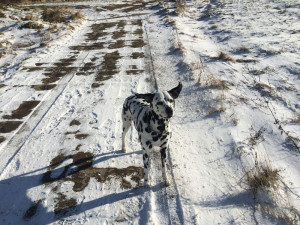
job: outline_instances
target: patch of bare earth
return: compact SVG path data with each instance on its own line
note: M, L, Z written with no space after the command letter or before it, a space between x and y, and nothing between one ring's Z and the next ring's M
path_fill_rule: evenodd
M5 119L21 119L26 116L30 114L35 107L41 102L39 101L24 101L16 110L12 111L11 115L6 115L2 117Z

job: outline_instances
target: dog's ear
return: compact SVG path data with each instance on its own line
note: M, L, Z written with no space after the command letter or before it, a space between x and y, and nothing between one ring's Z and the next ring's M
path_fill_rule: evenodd
M179 95L182 89L182 84L183 83L179 82L178 86L168 91L168 92L174 100L175 99L179 96Z
M149 103L151 103L153 99L155 94L151 93L144 94L134 93L136 97L137 96L139 98L141 98L145 100Z

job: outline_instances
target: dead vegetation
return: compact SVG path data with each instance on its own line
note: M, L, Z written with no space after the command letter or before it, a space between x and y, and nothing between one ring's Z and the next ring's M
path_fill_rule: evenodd
M298 199L300 197L292 191L286 183L281 175L285 171L274 168L271 164L271 162L266 154L261 149L258 151L259 144L264 141L265 128L262 127L258 130L251 126L250 131L250 137L245 140L246 141L245 146L240 146L238 149L238 153L242 163L245 174L245 182L247 190L253 194L254 199L254 203L253 207L254 213L258 210L265 215L272 219L276 219L279 223L286 224L299 224L300 215L299 210L295 209L289 201L291 195L295 195ZM253 157L253 162L243 160L244 157L249 157L251 154ZM249 163L253 165L246 165Z
M229 61L234 63L237 61L235 59L230 56L226 53L222 51L221 51L216 58L216 59L225 61Z
M180 0L176 1L176 14L179 16L184 16L188 9L187 5L185 0Z
M264 214L285 224L298 224L300 220L300 211L293 207L289 201L289 196L294 194L288 186L283 180L280 175L280 170L272 168L268 163L260 164L256 162L255 167L251 170L246 172L246 182L251 192L253 193L255 202L255 209L259 209Z
M80 20L84 17L83 16L80 11L74 12L73 12L69 9L65 7L59 8L61 7L55 7L51 8L45 8L42 14L42 19L50 23L66 23L70 21L71 20L78 21L76 20Z

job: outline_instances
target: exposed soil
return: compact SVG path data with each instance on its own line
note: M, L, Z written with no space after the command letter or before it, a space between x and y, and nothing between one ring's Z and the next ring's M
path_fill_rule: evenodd
M93 167L93 154L88 152L79 152L71 156L59 155L52 160L49 167L48 171L43 175L42 182L44 184L56 181L69 181L74 182L73 191L77 192L81 191L89 184L90 178L94 177L97 181L102 183L115 179L119 180L121 188L127 189L134 188L139 186L139 182L143 179L143 168L141 167L130 166L126 168L97 168ZM73 162L65 167L60 175L55 177L56 178L51 177L52 172L60 165L66 160L72 158Z
M67 213L70 209L74 208L77 204L76 200L73 198L68 199L67 196L61 193L58 193L59 197L57 198L56 199L56 203L54 211L55 214L63 214Z
M131 43L131 47L134 48L141 48L145 46L145 43L143 39L138 39L136 40L132 40Z
M39 101L24 101L16 110L12 111L11 115L6 115L2 117L5 119L21 119L26 116L30 114L35 107L41 102Z
M140 58L144 58L145 56L143 52L133 52L131 56L131 58L136 59Z
M88 39L86 40L91 41L95 41L99 39L99 37L102 37L108 35L109 33L104 30L114 27L119 23L117 22L108 22L106 23L93 24L91 27L92 28L92 32L87 34Z
M104 60L101 64L101 69L96 75L96 79L94 79L98 82L104 81L110 79L112 75L116 74L120 71L117 70L117 62L121 57L118 51L113 51L115 52L108 53L104 56Z
M54 84L43 84L41 85L32 85L31 88L35 89L37 91L44 91L53 89L53 88L57 86Z
M0 137L0 143L4 142L6 140L5 137L1 136Z
M4 122L0 122L0 133L10 133L12 131L16 130L22 123L22 121L2 121Z
M117 40L117 41L110 44L108 48L111 49L117 49L125 47L125 40Z
M77 134L76 133L75 138L80 140L85 139L90 135L88 134Z
M70 126L79 126L81 123L77 120L75 119L70 122Z
M102 42L95 42L92 44L88 45L84 44L75 46L68 47L72 50L85 51L100 49L103 49L104 47L104 43Z
M134 70L128 70L126 71L127 75L136 75L140 74L144 72L144 70L136 70L132 69Z
M43 73L47 78L42 79L43 84L50 84L55 82L59 80L66 75L76 70L78 68L76 67L70 67L62 66L58 66L56 67L51 67L46 69L47 72Z

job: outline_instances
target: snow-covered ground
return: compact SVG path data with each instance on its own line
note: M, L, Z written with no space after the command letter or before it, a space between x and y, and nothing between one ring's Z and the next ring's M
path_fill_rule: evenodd
M8 17L0 18L1 45L0 74L0 224L7 224L299 224L300 196L300 107L299 103L300 83L299 77L300 71L300 4L295 0L264 0L260 1L213 0L209 1L189 1L178 10L174 2L136 1L101 1L55 4L12 7L1 10ZM132 128L127 137L128 153L121 152L121 112L123 100L133 92L145 93L158 90L168 90L177 85L179 80L183 83L183 89L177 101L175 114L171 121L172 131L169 153L169 170L172 180L170 187L163 187L158 153L153 153L151 164L151 188L142 187L142 157L136 131ZM44 27L37 29L21 28L26 22L23 18L28 14L39 18L44 9L58 6L81 12L83 19L55 26L39 19L35 20ZM276 179L264 186L256 180L258 187L255 191L250 180L262 170L266 179L274 173Z

